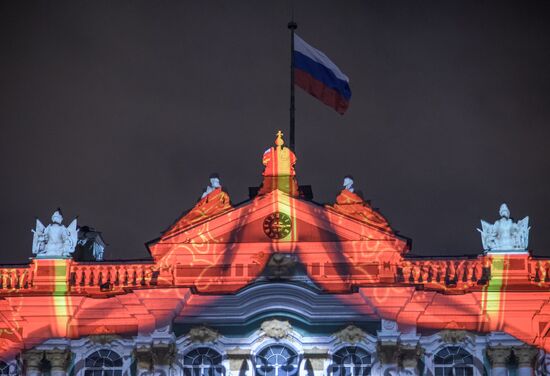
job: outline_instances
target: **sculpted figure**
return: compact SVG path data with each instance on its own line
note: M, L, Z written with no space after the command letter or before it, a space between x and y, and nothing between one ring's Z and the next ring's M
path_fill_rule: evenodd
M203 194L202 193L201 199L205 197L212 192L218 188L221 188L220 180L218 174L212 174L210 177L210 184L206 189Z
M56 210L53 214L51 218L52 223L45 227L38 218L36 221L36 228L34 231L32 252L38 258L67 258L71 256L74 251L78 238L77 220L75 218L67 228L62 223L63 219L60 210Z
M482 229L477 229L481 234L482 244L485 251L526 251L528 246L528 233L530 228L528 225L529 218L526 217L515 224L510 216L510 211L507 205L504 203L500 206L499 213L501 217L493 224L481 220Z
M170 235L182 229L190 226L202 221L207 218L221 213L232 208L229 195L222 189L222 187L219 176L215 174L210 175L210 184L202 195L198 203L169 230L167 231L166 235Z
M349 175L348 175L344 178L343 187L344 189L352 193L354 192L354 190L353 183L354 185L353 177Z
M336 204L329 207L341 213L352 217L356 219L382 228L387 231L391 231L389 224L383 216L375 210L357 194L356 194L353 186L354 182L353 177L348 174L344 179L343 188L336 199Z

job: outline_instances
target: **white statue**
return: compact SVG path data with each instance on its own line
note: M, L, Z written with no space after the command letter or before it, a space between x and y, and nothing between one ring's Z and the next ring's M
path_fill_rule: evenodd
M353 193L354 191L354 186L353 188L354 181L352 176L348 175L349 176L345 176L343 184L343 188Z
M32 252L38 258L69 258L74 251L78 238L77 220L75 218L67 228L62 224L63 218L59 209L53 213L51 218L52 223L45 227L38 218L36 221L36 228L34 231Z
M481 234L482 244L485 251L527 251L528 243L528 235L530 228L528 225L529 218L526 217L515 224L510 217L510 211L504 202L500 207L499 214L502 217L493 224L481 220L482 229L477 229Z
M221 187L221 185L219 177L217 174L214 174L210 176L210 184L206 189L203 194L202 193L201 199L205 197L210 193L216 189Z

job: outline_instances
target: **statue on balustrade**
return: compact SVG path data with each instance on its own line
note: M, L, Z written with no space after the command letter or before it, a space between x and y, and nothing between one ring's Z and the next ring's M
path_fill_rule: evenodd
M77 220L75 218L67 228L62 224L63 218L60 210L58 209L53 214L51 218L52 223L45 227L39 219L36 219L36 229L32 230L34 234L32 252L38 258L69 258L74 251L78 240Z
M528 243L528 236L530 228L528 224L529 218L528 216L514 224L510 216L510 210L504 202L500 207L499 213L501 217L493 224L481 220L482 229L477 229L481 234L482 244L485 251L527 251Z

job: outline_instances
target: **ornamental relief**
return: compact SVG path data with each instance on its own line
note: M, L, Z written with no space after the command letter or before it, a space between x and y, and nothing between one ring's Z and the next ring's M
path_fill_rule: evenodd
M216 342L220 336L218 332L212 329L205 326L197 326L199 327L194 327L190 329L189 333L187 335L191 342L205 343L212 342Z
M264 321L261 325L261 330L265 336L278 340L288 337L292 329L291 324L287 321L282 321L275 319Z
M340 341L340 342L347 343L355 344L362 341L366 337L366 333L360 328L353 325L348 325L347 327L332 335Z

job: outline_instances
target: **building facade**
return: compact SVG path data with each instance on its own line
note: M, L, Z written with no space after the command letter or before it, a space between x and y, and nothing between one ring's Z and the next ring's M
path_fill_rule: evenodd
M37 221L33 245L34 257L28 265L0 266L0 375L111 376L142 375L337 376L394 375L467 376L550 375L550 260L536 258L527 251L528 219L513 223L506 205L501 206L501 218L493 224L483 222L480 230L485 251L477 255L452 258L416 258L407 256L409 241L394 232L385 218L354 192L352 177L347 177L334 205L322 205L312 201L311 187L298 185L294 168L297 159L278 134L276 142L263 156L264 169L262 186L250 189L250 199L234 206L215 175L200 201L157 239L148 243L151 259L135 261L103 261L103 241L88 229L85 242L75 221L65 228L60 211L55 213L48 227ZM79 243L90 248L88 258L77 257Z

